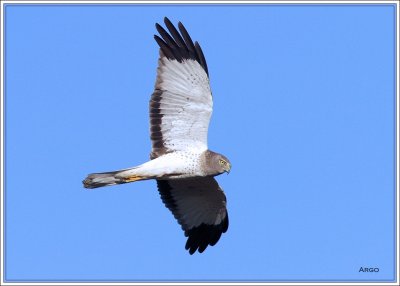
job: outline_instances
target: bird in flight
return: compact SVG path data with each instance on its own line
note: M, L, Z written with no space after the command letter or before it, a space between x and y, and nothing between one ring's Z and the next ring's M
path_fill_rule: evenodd
M194 43L182 23L178 23L179 32L166 16L164 21L169 33L157 23L156 28L160 36L154 35L155 40L160 48L155 89L149 102L150 124L150 135L152 143L152 149L150 155L150 161L134 167L110 172L89 174L83 182L84 187L89 189L133 182L143 180L156 179L159 193L164 204L170 210L181 226L187 239L185 248L192 254L196 252L202 253L209 245L214 246L220 238L228 229L228 217L225 194L214 177L225 172L229 173L231 169L231 162L224 156L209 150L207 139L209 123L213 108L213 101L209 81L208 68L201 48L197 41Z

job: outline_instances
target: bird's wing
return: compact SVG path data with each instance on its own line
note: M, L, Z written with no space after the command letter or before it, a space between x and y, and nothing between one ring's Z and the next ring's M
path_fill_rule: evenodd
M188 33L182 24L178 24L179 32L166 17L164 21L169 33L157 23L156 27L161 37L153 36L160 47L160 56L158 61L157 76L154 93L152 95L149 106L150 116L150 129L152 144L151 158L155 158L172 151L193 148L199 150L207 150L207 133L213 105L206 62L202 50L197 42L193 43Z
M222 234L226 232L228 228L228 215L226 207L226 198L224 193L216 181L213 177L198 177L198 178L167 180L158 180L157 182L162 201L173 214L181 226L188 238L185 248L192 254L197 250L201 253L206 249L208 245L214 246L220 238Z

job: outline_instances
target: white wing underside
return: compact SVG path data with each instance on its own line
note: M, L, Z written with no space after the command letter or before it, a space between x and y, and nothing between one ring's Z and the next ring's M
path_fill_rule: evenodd
M166 58L160 50L160 54L155 91L150 101L151 138L153 142L152 157L157 157L171 151L187 151L199 153L207 150L207 138L208 128L212 112L213 102L208 77L204 70L198 62L190 59L187 59L182 62L172 59Z

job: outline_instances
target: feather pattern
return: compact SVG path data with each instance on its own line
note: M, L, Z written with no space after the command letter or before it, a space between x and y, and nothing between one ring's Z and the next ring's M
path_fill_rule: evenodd
M210 245L215 245L228 228L228 215L226 207L226 197L214 177L230 170L231 166L229 161L225 156L208 150L207 136L209 124L213 108L212 94L210 89L208 69L204 55L198 42L193 42L185 27L180 22L177 29L166 17L164 20L167 30L156 23L156 28L160 36L154 35L155 40L160 48L155 88L149 103L150 125L150 136L152 143L152 150L149 161L134 167L110 172L89 174L83 181L84 187L90 189L153 179L157 180L158 189L162 200L178 221L184 231L187 240L185 248L192 254L197 251L201 253Z
M201 49L198 43L194 44L182 23L178 24L181 34L177 30L166 17L165 22L170 34L158 24L155 25L161 37L154 36L160 47L160 57L158 62L157 75L155 90L151 98L149 106L150 112L150 133L152 141L152 148L151 159L156 158L164 154L179 150L190 150L200 153L207 150L207 139L208 127L212 112L213 104L206 63Z
M226 232L228 228L228 215L226 207L226 198L224 193L216 181L213 177L203 177L199 178L194 178L174 180L157 180L159 192L163 202L171 211L185 232L185 236L188 237L186 245L186 249L192 254L197 250L201 253L205 250L208 245L214 246L220 238L222 234Z

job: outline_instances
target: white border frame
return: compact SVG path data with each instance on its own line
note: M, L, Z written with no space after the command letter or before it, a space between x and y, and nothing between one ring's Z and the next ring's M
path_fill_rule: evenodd
M398 80L399 74L399 2L395 0L389 1L358 0L350 1L288 1L243 1L238 0L214 1L151 1L133 1L128 0L112 1L108 0L78 1L74 0L68 1L56 1L52 0L44 1L29 1L5 0L0 3L0 33L1 49L0 60L1 66L0 71L1 117L0 115L1 129L1 151L0 155L1 163L0 181L1 185L0 204L1 205L0 220L1 227L0 232L0 239L1 245L0 252L1 256L0 263L0 284L5 285L90 285L192 285L279 285L372 285L398 285L399 281L399 194L399 181L398 179L399 165L399 84ZM4 244L4 205L4 177L5 173L4 168L4 121L5 117L4 96L4 26L5 22L4 17L4 6L8 4L106 4L114 5L117 4L151 4L155 5L160 4L231 4L240 5L263 4L340 4L344 5L359 4L375 4L379 5L386 4L392 4L395 6L396 20L396 74L397 78L396 87L396 120L395 124L396 132L396 148L395 152L396 156L395 160L396 168L396 194L395 199L396 207L396 251L395 255L396 259L396 272L395 282L329 282L325 283L312 281L297 283L293 282L289 283L285 282L252 282L248 283L242 282L197 282L193 283L187 282L104 282L62 282L58 283L54 282L6 282L4 272L5 267Z

